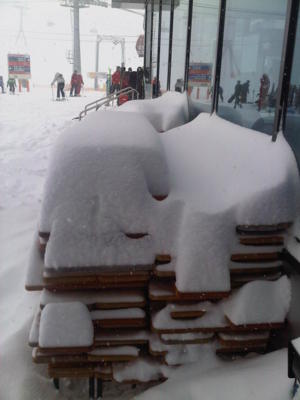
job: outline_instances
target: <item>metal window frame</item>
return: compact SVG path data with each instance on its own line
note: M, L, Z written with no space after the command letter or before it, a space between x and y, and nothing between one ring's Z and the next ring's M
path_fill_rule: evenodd
M157 62L156 81L156 93L158 93L159 84L160 78L160 57L161 39L161 34L162 16L162 0L159 0L159 15L158 30L158 34L157 53Z
M171 74L172 56L172 52L173 36L173 32L174 12L174 8L175 0L171 0L170 18L170 22L169 41L169 45L168 60L168 64L167 83L167 88L168 92L170 90L171 78Z
M276 103L275 115L273 128L272 141L276 142L278 132L285 129L285 124L289 91L294 54L296 38L299 6L299 0L288 0L286 15L285 28L282 51L281 62Z
M193 0L189 1L188 17L187 30L186 49L185 65L184 82L184 90L186 91L188 88L188 77L189 69L190 55L191 37L192 27L193 7Z
M145 0L145 28L144 49L144 71L145 83L151 83L152 79L152 47L153 25L153 4L154 0ZM147 52L149 51L149 76L147 80L146 81L146 76L145 74L147 70ZM151 7L150 26L150 35L148 35L149 9L148 7Z
M147 38L148 20L148 0L145 0L145 6L144 23L144 33L145 31L144 40L144 71L146 70L146 66L147 48Z
M224 38L224 34L226 14L226 0L220 0L219 9L218 33L215 63L215 71L213 85L213 95L211 107L211 114L217 113L218 109L218 105L219 91L221 71L222 61L222 57Z
M151 0L151 24L150 41L150 58L149 62L150 66L149 82L151 85L152 79L152 59L153 41L153 24L154 6L154 0Z

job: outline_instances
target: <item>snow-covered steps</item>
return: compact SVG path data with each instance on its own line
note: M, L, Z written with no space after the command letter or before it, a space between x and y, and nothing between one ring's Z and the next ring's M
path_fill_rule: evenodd
M77 379L82 378L90 378L95 377L104 381L110 381L113 379L112 368L110 365L99 365L95 367L88 365L87 366L77 365L70 366L58 365L49 364L48 369L48 374L50 378L57 378L55 379L64 378L73 378Z
M40 303L41 308L50 303L58 303L78 301L86 305L90 310L105 309L115 309L135 307L142 308L146 306L146 297L143 291L138 289L124 290L114 290L98 291L100 290L72 292L74 291L64 292L55 292L44 289L41 294Z
M216 351L218 355L236 354L240 354L252 352L256 352L260 353L265 351L270 337L270 331L254 331L250 333L218 333L217 338L219 345Z
M145 328L147 325L146 313L144 310L137 308L130 308L126 309L102 310L91 311L91 317L95 328L99 329L128 328Z
M142 345L147 345L149 340L150 332L147 330L141 330L119 329L110 329L112 330L105 329L95 333L95 337L94 339L96 347L103 346L133 345L137 346Z
M161 281L156 280L152 280L149 285L149 299L153 302L175 302L188 301L192 302L199 301L212 300L216 300L224 298L228 296L230 292L201 292L197 293L191 292L187 292L183 293L178 291L174 282L161 280Z
M140 350L138 347L130 346L115 346L113 347L100 347L93 350L87 354L87 358L89 362L100 362L127 361L131 361L138 358Z
M197 333L166 334L161 334L160 337L162 343L167 344L173 345L176 344L189 344L206 343L214 339L215 334L213 333L209 333L195 332Z

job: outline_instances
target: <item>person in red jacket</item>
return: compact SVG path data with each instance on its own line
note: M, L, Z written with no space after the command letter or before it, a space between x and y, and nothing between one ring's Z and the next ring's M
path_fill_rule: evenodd
M80 73L78 73L76 78L75 91L75 96L80 96L80 92L82 87L84 84L82 76Z
M72 97L74 92L75 97L80 95L81 88L84 83L83 80L82 75L75 70L74 71L71 78L71 85L70 96Z
M117 70L112 74L112 78L111 93L114 93L115 91L119 91L120 89L121 74L121 70L119 66L115 69Z
M70 97L72 97L75 92L76 85L77 79L77 70L74 70L74 71L71 78L71 84Z

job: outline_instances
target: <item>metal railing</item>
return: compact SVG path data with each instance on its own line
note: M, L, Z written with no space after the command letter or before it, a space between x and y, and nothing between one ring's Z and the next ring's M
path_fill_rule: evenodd
M137 90L131 87L127 87L117 92L111 94L107 96L96 100L90 103L88 103L78 116L73 119L78 119L79 121L84 117L82 116L86 116L88 112L93 110L98 111L99 108L110 104L111 103L113 104L115 100L119 99L121 95L124 95L135 94L136 99L139 99L139 94Z

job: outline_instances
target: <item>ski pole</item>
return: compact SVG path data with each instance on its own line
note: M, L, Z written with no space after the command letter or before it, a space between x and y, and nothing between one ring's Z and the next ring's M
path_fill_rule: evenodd
M52 99L54 102L54 96L53 85L51 85L52 93Z

